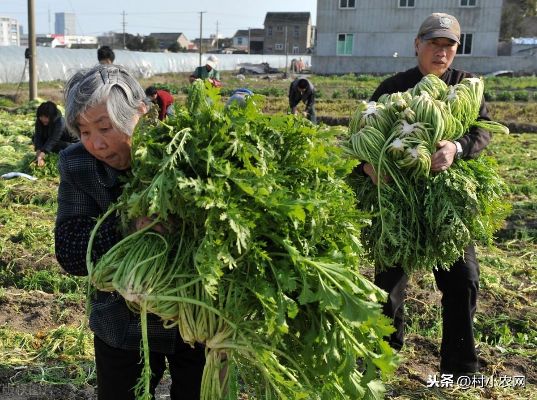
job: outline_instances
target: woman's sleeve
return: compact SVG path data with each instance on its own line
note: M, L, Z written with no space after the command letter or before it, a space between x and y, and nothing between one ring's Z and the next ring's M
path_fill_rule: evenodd
M38 120L36 118L34 133L34 137L33 135L32 141L34 145L34 150L36 151L38 150L42 150L43 144L43 139L42 128Z
M47 153L49 153L53 150L60 139L62 135L65 128L65 121L63 117L59 117L53 122L53 126L51 127L49 136L46 141L42 146L42 150Z
M95 219L90 217L72 217L57 225L55 231L55 252L57 260L61 267L67 272L74 275L84 276L88 274L86 262L86 254L91 233L96 223ZM122 238L117 228L118 224L117 218L113 217L109 217L101 225L94 240L92 251L92 262L96 261Z
M81 189L78 184L71 179L65 156L62 151L59 158L60 185L58 191L58 212L55 230L55 254L60 265L66 272L76 275L87 275L86 254L90 236L100 212L98 206L90 195ZM99 258L122 238L119 228L119 222L115 216L110 216L101 226L94 240L92 257L94 261Z

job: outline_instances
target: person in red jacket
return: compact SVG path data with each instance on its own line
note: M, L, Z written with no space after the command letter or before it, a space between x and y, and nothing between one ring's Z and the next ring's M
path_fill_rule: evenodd
M159 119L163 121L166 116L170 116L174 114L174 107L173 109L174 98L168 91L156 89L154 86L149 86L145 91L146 96L154 103L159 106Z

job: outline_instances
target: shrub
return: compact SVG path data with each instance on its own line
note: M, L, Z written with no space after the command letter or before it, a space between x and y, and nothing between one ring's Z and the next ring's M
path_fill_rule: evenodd
M496 98L497 101L513 101L514 99L514 93L510 91L500 91L502 92L498 92Z
M528 91L523 90L519 90L514 92L514 99L517 101L528 101L529 99L529 95Z

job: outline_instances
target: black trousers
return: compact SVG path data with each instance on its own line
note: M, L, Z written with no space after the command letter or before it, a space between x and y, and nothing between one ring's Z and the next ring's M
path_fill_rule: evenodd
M433 270L437 285L442 293L442 314L443 320L440 370L447 373L466 372L475 372L479 368L473 333L473 317L476 311L477 297L479 285L479 265L477 261L474 246L469 246L464 253L464 257L460 259L448 270ZM402 348L404 341L404 306L408 277L401 267L393 267L375 275L375 284L388 292L388 299L383 308L383 313L392 319L396 330L390 337L390 345L397 350Z
M96 360L98 400L135 400L134 388L142 372L143 365L140 350L125 350L111 347L94 335L95 358ZM163 375L166 368L166 360L168 361L172 382L170 392L171 400L199 400L202 375L205 360L204 347L197 345L193 350L189 345L182 342L179 334L175 354L166 354L150 352L150 362L152 375L151 384L151 392L154 397L155 389Z

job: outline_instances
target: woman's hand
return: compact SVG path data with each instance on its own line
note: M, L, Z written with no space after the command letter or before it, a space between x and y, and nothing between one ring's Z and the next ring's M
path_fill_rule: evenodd
M365 173L371 178L372 182L376 185L378 185L378 180L377 173L374 168L372 164L368 163L366 163L363 168L364 173ZM384 179L384 183L387 183L391 181L391 177L387 175L385 175L383 181Z
M39 167L44 167L45 165L45 153L41 151L37 151L36 156L36 160L38 168Z
M141 230L154 223L154 219L146 216L142 216L144 217L140 217L135 220L135 227L136 231L137 231ZM161 223L158 223L153 225L151 229L161 234L164 234L169 233L169 230L164 227Z

